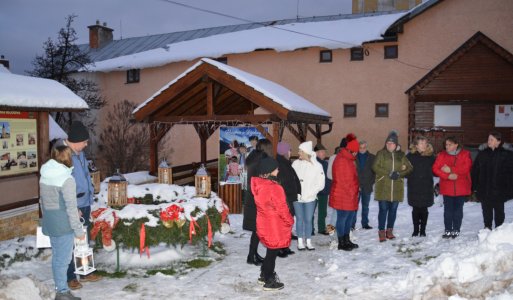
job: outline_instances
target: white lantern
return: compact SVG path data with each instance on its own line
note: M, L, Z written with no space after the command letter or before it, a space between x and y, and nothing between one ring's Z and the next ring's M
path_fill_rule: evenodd
M93 252L92 248L89 247L86 230L84 229L85 236L83 240L77 239L75 237L74 258L75 270L75 274L85 276L95 271Z
M196 196L201 197L210 197L211 189L211 177L208 173L204 165L202 163L196 174L195 175L195 182Z
M162 160L158 168L158 183L165 184L171 184L173 183L172 178L172 170L171 166L169 166L166 160Z

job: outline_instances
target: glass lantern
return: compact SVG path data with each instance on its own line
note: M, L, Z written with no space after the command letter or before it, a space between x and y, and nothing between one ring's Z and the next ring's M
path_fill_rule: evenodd
M96 194L100 192L100 185L101 181L100 176L100 172L96 167L93 161L89 161L89 169L91 177L91 180L94 187L94 193Z
M165 184L171 184L173 183L172 176L172 170L171 166L168 165L167 161L164 160L163 159L158 168L158 183Z
M195 175L195 182L196 196L201 197L210 197L211 189L211 177L208 173L204 165L202 163L200 167Z
M92 248L89 247L86 230L84 228L85 239L81 240L75 238L74 246L74 256L75 274L85 276L95 271L94 257Z
M108 206L122 206L126 205L128 201L127 196L127 187L128 183L121 173L120 173L118 168L116 173L111 177L108 183Z

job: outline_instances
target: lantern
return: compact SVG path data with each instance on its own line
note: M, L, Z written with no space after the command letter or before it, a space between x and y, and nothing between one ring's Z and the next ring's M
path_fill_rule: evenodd
M85 236L83 240L75 239L74 256L75 274L85 276L95 271L93 252L88 243L87 234L86 230L84 229Z
M128 183L121 173L120 175L119 168L116 173L110 179L108 183L108 206L122 206L126 205L128 201L127 198L127 185Z
M173 183L172 178L172 169L165 160L164 161L163 159L158 168L158 183L165 184L171 184Z
M100 181L101 183L100 176L100 172L96 167L94 163L95 162L89 161L89 169L91 177L91 180L94 187L94 193L96 194L100 192Z
M211 187L211 177L208 173L204 165L202 163L196 174L195 175L195 180L196 196L203 197L210 197Z

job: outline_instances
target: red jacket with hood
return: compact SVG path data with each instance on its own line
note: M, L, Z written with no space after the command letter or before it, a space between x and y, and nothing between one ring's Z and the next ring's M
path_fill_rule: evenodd
M343 148L336 157L333 164L332 173L333 178L329 200L329 206L337 210L356 211L358 208L358 202L359 184L357 171L355 163L355 158L347 149Z
M432 168L433 173L440 178L440 194L450 196L467 196L471 194L471 174L470 174L472 163L469 151L459 148L458 149L456 155L448 154L446 150L439 153ZM450 174L442 171L444 164L451 168L451 173L456 173L459 177L455 180L451 180L448 178Z
M256 226L256 231L261 243L268 248L273 249L279 249L289 247L291 240L291 232L294 221L287 204L284 190L282 186L273 180L257 177L251 178L251 190L254 196L257 211Z

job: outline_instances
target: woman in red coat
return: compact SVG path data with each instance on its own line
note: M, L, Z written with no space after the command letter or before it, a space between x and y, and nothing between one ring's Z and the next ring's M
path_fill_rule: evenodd
M277 182L278 166L278 162L269 156L260 161L258 168L259 177L253 177L251 180L251 189L254 196L257 211L256 224L257 234L260 241L267 249L266 257L264 259L260 276L259 283L264 283L264 290L278 290L283 288L284 284L280 282L278 277L274 271L276 258L280 250L290 246L291 238L291 231L294 222L286 201L286 196L283 187Z
M471 177L470 173L472 163L469 151L462 149L458 141L455 137L447 137L444 142L446 150L438 154L432 169L434 174L440 178L440 192L444 197L444 218L445 232L442 238L455 238L459 236L463 215L463 206L466 199L471 193Z
M349 233L351 228L354 217L358 208L358 202L359 184L355 161L355 157L359 149L359 143L353 134L349 135L347 146L338 153L334 161L332 171L332 183L329 201L329 206L337 210L337 218L336 229L339 243L337 248L340 250L350 251L359 246L350 241Z

